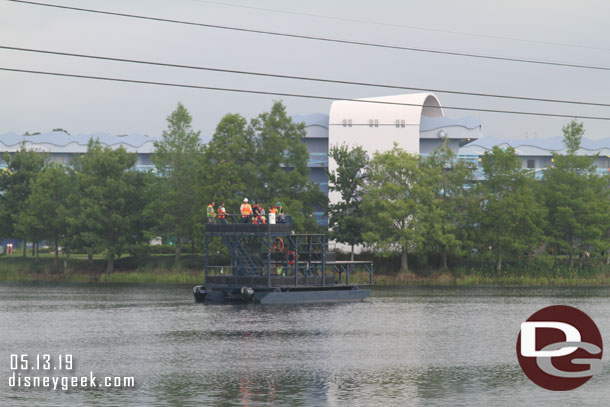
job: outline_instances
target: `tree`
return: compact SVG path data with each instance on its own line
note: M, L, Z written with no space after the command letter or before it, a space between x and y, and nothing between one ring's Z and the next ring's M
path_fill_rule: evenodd
M568 251L570 267L573 267L575 250L579 245L586 244L599 246L607 231L610 227L610 221L608 217L608 177L597 175L593 157L581 156L576 155L584 131L582 123L573 121L563 127L564 141L567 151L565 155L553 154L554 166L545 170L544 183L544 195L548 211L549 227L547 232L556 250L561 248Z
M579 148L580 148L582 137L584 134L584 123L579 123L575 120L573 120L562 128L564 136L563 141L569 155L575 155Z
M13 153L5 152L2 157L7 164L6 171L0 171L0 199L4 208L4 216L0 224L2 229L0 232L5 236L10 236L24 239L23 257L26 257L25 244L25 239L31 237L27 234L34 231L19 230L15 228L18 218L23 209L23 203L26 202L30 194L31 181L44 168L48 155L44 153L37 152L32 150L26 150L25 143L21 145L19 150Z
M302 140L305 135L304 124L293 123L281 102L275 102L270 112L262 113L248 124L246 119L236 114L227 114L220 122L212 139L205 149L201 167L203 184L198 195L203 202L215 201L227 203L227 211L235 213L244 198L262 203L266 208L280 201L287 212L292 215L294 228L298 231L310 230L316 227L312 214L314 205L322 206L325 198L317 186L309 180L308 151Z
M469 184L472 180L473 166L465 161L456 159L456 156L445 141L427 157L422 157L421 164L423 175L423 181L433 190L433 198L429 205L428 216L426 220L429 226L428 230L427 247L440 253L440 264L441 268L447 269L447 255L449 251L458 251L463 245L466 238L468 211L471 201L471 189Z
M434 192L419 180L423 179L417 156L411 154L400 148L395 144L393 149L382 153L377 151L371 161L366 184L363 191L362 202L363 211L368 214L364 219L364 241L372 245L383 254L388 255L395 252L401 253L401 272L408 272L408 254L423 247L427 233L427 225L425 221L429 208L428 204L432 199Z
M27 230L36 241L47 239L53 242L55 254L54 265L58 267L59 249L59 240L66 236L68 228L67 220L71 211L69 198L73 185L65 167L55 164L50 164L31 181L31 192L18 219L18 229Z
M228 213L238 213L238 209L244 197L249 197L251 199L260 193L256 189L257 185L252 182L252 178L257 174L258 166L254 157L255 146L252 133L247 127L247 120L238 114L227 114L221 119L211 140L206 146L203 156L200 179L202 179L201 188L199 195L200 201L205 203L215 200L218 204L225 202Z
M145 191L146 174L135 171L136 156L121 147L114 150L109 147L102 147L99 141L90 140L87 153L77 159L74 164L78 181L78 187L80 196L79 209L77 220L82 241L86 244L106 252L107 260L106 275L113 271L115 258L139 241L142 231L138 228L142 225L141 218L147 199Z
M198 166L201 161L202 149L199 131L194 131L191 125L192 117L183 105L179 103L176 109L167 117L168 127L163 133L161 141L155 142L155 152L152 157L161 184L160 195L156 202L156 210L159 216L161 226L170 229L176 235L175 258L177 264L180 260L182 242L185 236L192 235L195 214L205 205L195 199L194 186L197 182Z
M257 173L250 177L250 181L255 186L256 194L255 198L263 202L273 203L277 201L281 201L286 211L292 215L293 225L296 231L312 230L317 227L313 214L314 206L325 206L325 199L318 186L309 181L309 169L308 164L309 154L303 139L306 133L304 123L294 123L281 102L275 102L270 111L259 114L257 118L252 120L249 127L252 135L255 148L254 153L254 159L257 164Z
M365 168L368 162L366 152L359 146L350 149L346 144L339 146L332 146L329 155L337 164L336 171L328 172L329 182L329 191L338 193L341 198L338 202L329 205L329 220L330 238L342 243L351 245L351 260L354 260L354 246L363 243L362 231L363 223L363 213L361 209L361 195L365 180Z
M512 146L504 150L495 145L491 152L486 152L482 158L483 171L486 177L486 181L479 185L478 191L480 199L477 214L476 222L478 226L479 238L483 250L487 247L496 258L496 271L501 271L504 256L530 250L543 240L543 230L546 213L545 209L535 198L532 187L533 179L525 174L521 168L521 159L516 154Z

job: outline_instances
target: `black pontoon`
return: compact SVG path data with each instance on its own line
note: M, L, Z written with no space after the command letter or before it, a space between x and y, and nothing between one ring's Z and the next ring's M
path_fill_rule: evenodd
M337 261L333 253L327 253L327 242L325 234L294 234L289 216L285 216L285 223L269 224L238 223L241 217L234 217L232 223L207 224L204 243L205 257L205 283L194 287L194 297L197 302L217 304L233 303L290 304L360 301L370 295L370 290L351 283L350 278L355 271L364 271L368 276L368 285L373 285L373 263L360 261ZM210 265L210 245L220 239L231 255L231 264L223 266Z

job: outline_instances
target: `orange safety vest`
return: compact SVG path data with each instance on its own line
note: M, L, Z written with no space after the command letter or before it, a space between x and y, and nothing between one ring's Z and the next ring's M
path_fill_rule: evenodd
M244 217L252 214L252 208L250 204L242 204L240 208L241 213Z
M226 218L226 210L222 205L218 210L218 217L219 219L223 219Z

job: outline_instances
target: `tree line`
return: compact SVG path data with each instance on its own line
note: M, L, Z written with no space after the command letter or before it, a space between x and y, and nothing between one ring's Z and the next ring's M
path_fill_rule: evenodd
M340 200L329 205L331 238L353 247L360 244L377 253L388 256L399 255L401 259L400 271L409 271L409 256L423 255L442 268L448 268L448 255L453 259L493 259L496 271L501 271L505 260L543 256L566 257L569 267L573 267L576 255L604 252L606 264L610 263L610 220L609 177L599 175L594 164L595 157L577 155L584 132L583 124L573 121L563 127L566 154L553 154L553 165L545 170L541 180L536 180L534 170L522 168L522 161L513 148L495 147L480 157L480 166L484 175L483 180L475 181L473 164L458 159L445 142L427 157L411 154L395 145L391 151L377 152L370 158L361 147L331 146L330 156L337 162L337 170L329 173L329 189L341 196Z
M341 198L332 204L309 179L304 123L293 123L281 101L276 104L250 121L237 114L227 114L220 120L210 141L204 144L191 124L193 118L181 103L167 118L168 126L155 146L153 171L136 171L136 155L121 148L114 149L90 139L86 153L76 155L68 165L53 163L47 154L21 148L12 154L4 153L7 171L0 171L0 235L30 242L48 241L54 246L56 266L61 246L69 261L70 252L87 253L91 263L94 254L105 253L108 273L113 270L115 259L123 253L140 253L155 236L175 239L175 262L179 262L184 243L196 251L203 238L207 204L212 201L224 202L229 212L236 213L244 197L269 205L279 200L292 216L296 232L321 232L312 216L313 208L328 209L330 238L353 247L360 245L382 256L400 256L400 271L408 271L411 257L424 255L441 268L449 268L455 259L492 259L498 272L507 260L523 257L564 256L572 268L575 256L586 251L605 251L607 264L610 260L610 206L608 176L597 175L593 157L577 156L584 128L574 120L563 128L566 154L553 154L553 166L545 170L542 180L536 180L532 171L524 168L514 149L495 147L479 158L484 180L474 180L475 165L458 159L446 143L427 156L413 155L395 145L391 150L368 156L361 147L331 146L330 155L338 167L329 173L329 190Z
M48 154L29 150L23 144L17 152L2 155L8 167L0 173L0 236L16 238L25 242L50 242L54 247L56 267L59 260L59 247L63 248L69 261L70 252L87 253L91 263L95 253L105 253L107 260L106 273L113 271L115 259L123 253L137 253L155 236L175 238L175 260L179 262L183 245L188 242L195 248L202 240L206 218L205 208L210 201L225 202L229 212L235 213L244 197L266 203L281 201L292 217L296 231L314 230L317 226L312 214L315 206L325 207L325 198L317 186L309 180L308 151L302 140L305 136L304 123L293 123L282 102L275 102L269 112L263 112L249 122L239 114L228 114L221 119L210 142L202 143L199 132L191 128L192 116L181 103L167 118L168 126L155 146L152 158L155 170L146 172L136 170L136 154L102 145L98 140L90 140L86 153L78 154L66 165L52 162Z

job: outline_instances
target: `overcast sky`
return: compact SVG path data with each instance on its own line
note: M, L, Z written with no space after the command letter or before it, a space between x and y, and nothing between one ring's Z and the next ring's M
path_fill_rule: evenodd
M610 104L610 71L529 64L349 45L173 24L43 7L0 0L0 45L221 68L436 89L569 100ZM90 0L41 2L188 21L419 48L606 67L610 67L610 3L606 1L526 0L497 1L481 0L441 1L341 1L149 0ZM273 100L282 99L291 114L328 113L331 101L199 90L66 78L0 71L0 133L46 132L60 126L73 134L104 132L115 134L138 133L158 137L166 127L166 118L181 101L193 115L193 128L202 130L202 138L209 139L222 115L231 112L250 118L270 108ZM0 49L0 67L265 91L329 96L337 99L382 96L410 91L298 81L90 60L13 51ZM445 115L455 117L472 115L481 119L484 135L500 138L540 138L561 135L561 128L570 119L447 110ZM580 106L453 95L437 92L442 105L447 106L557 113L576 116L610 117L610 107ZM584 120L587 138L610 137L610 121Z

